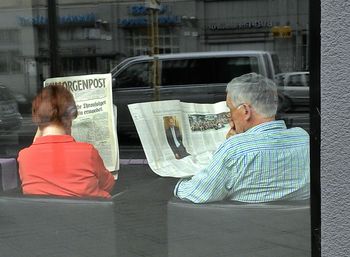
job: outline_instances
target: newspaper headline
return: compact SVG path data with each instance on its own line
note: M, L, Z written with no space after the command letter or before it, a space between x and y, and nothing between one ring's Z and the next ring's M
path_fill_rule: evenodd
M111 171L119 170L119 149L116 128L116 118L117 112L116 108L113 104L112 97L112 84L111 73L107 74L98 74L66 77L50 78L44 81L44 86L51 85L51 84L62 85L71 91L75 99L79 116L73 121L72 130L72 136L78 141L91 143L99 152L107 169Z

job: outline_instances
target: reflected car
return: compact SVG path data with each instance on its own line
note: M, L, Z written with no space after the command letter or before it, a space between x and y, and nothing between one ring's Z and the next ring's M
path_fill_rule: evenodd
M309 72L307 71L303 71L305 72L294 72L280 73L275 76L276 82L277 80L278 85L282 86L297 87L309 87Z
M20 129L22 122L22 117L19 111L17 102L15 98L11 92L6 86L2 85L0 85L0 134L3 135L10 134L14 132L19 129Z
M309 112L309 71L303 71L301 72L292 72L280 73L275 75L275 80L279 88L279 90L285 97L285 102L290 101L289 106L291 107L288 111L297 112Z
M25 114L31 113L31 101L28 97L23 94L9 89L11 94L12 94L15 99L17 103L19 112L22 114L27 113Z
M183 102L202 103L214 103L226 100L226 86L233 78L248 73L254 72L274 80L274 73L279 70L273 57L275 54L264 51L213 51L211 52L203 52L168 54L161 54L153 56L137 56L128 58L124 60L111 71L113 84L113 102L117 105L118 113L118 132L124 134L136 134L136 130L127 105L134 103L155 101L162 100L179 100ZM154 67L158 67L156 70L157 76L153 75ZM158 83L153 79L158 77Z

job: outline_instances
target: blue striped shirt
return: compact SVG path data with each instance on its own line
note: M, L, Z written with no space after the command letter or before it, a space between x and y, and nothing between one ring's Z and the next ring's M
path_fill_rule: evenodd
M282 199L300 200L309 198L310 170L309 143L309 136L307 132L300 128L295 128L287 129L283 120L277 120L260 124L240 134L234 135L221 144L214 154L208 166L192 177L179 180L174 190L175 196L197 203L211 202L226 199L250 203L265 202Z

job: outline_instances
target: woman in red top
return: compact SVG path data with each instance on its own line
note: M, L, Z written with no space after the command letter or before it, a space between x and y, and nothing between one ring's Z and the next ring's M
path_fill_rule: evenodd
M92 196L110 198L110 194L115 182L113 175L105 168L103 161L94 146L88 143L76 142L71 135L72 120L77 117L77 108L73 96L64 86L51 85L44 88L34 99L32 105L32 117L34 122L38 125L38 129L31 146L20 151L18 156L19 172L22 183L23 194L57 195L64 196L90 197Z

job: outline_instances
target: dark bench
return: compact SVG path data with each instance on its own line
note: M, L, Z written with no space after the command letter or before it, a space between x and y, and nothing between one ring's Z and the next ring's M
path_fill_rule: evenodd
M113 200L109 200L97 198L92 199L88 198L76 198L37 196L23 196L21 193L20 182L18 177L17 164L16 159L12 158L0 159L0 190L1 194L0 199L0 242L1 256L18 257L38 256L63 257L71 256L80 257L116 257L116 231L114 209L114 204Z
M60 197L28 196L10 196L2 195L0 198L0 242L1 256L18 257L30 257L34 256L51 257L117 257L116 244L116 231L114 209L114 203L112 200L98 199L76 199Z
M177 179L161 178L155 175L149 170L136 170L128 166L119 175L116 189L111 200L36 196L24 196L7 191L0 198L0 242L1 256L20 257L48 256L53 257L113 257L117 256L130 257L146 256L153 257L193 257L234 256L245 257L287 257L292 256L309 257L311 249L310 222L310 210L308 201L294 202L278 202L266 204L245 204L234 202L225 202L206 204L193 204L172 198L173 189Z
M47 256L54 257L136 257L140 256L159 257L165 257L167 253L167 234L166 230L167 220L166 215L167 201L171 198L176 179L169 179L161 178L153 174L149 168L145 170L134 170L132 166L127 166L120 174L111 200L56 197L52 196L22 196L19 190L5 190L0 197L0 256L22 257Z
M257 204L248 204L228 201L224 202L204 204L194 204L173 198L168 203L168 257L211 257L215 256L226 257L311 257L311 234L309 201L285 201Z

